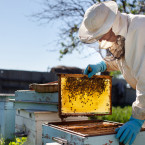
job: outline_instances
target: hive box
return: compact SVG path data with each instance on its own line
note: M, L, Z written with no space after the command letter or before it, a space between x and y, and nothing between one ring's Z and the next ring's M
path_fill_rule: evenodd
M15 109L13 107L13 102L9 102L9 99L15 98L15 95L13 94L0 94L0 134L3 138L8 139L12 139L14 137L15 127Z
M25 132L28 136L27 143L26 141L25 145L41 145L42 143L42 124L44 124L46 122L54 122L61 121L61 120L58 115L58 112L41 111L39 110L18 110L17 109L16 114L15 131L18 132ZM87 117L81 117L77 118L75 117L71 117L67 119L67 121L72 120L78 120L82 119L87 120Z
M43 124L43 129L42 127L43 133L43 145L49 145L49 143L56 143L66 145L119 145L119 144L119 140L115 138L115 129L122 125L119 123L106 121L102 121L103 124L101 126L100 121L82 121L76 122L78 121L73 121L71 122L63 122L51 123ZM145 132L145 128L142 128L142 130L138 135L135 141L132 145L144 145ZM120 145L124 145L122 144L120 144Z
M58 115L58 92L52 93L38 93L34 91L30 91L18 90L20 91L16 91L16 96L15 100L13 100L16 111L15 126L15 132L24 134L23 133L23 132L27 134L28 136L27 143L26 141L25 145L41 145L42 143L42 124L44 124L46 122L50 122L54 121L54 122L58 121L62 121L61 120ZM87 119L87 117L80 118L76 118L72 117L67 120Z
M14 102L14 107L17 109L26 109L33 110L52 111L56 111L54 112L58 111L58 92L52 93L38 93L34 91L26 90L20 90L15 92L15 97L16 95Z

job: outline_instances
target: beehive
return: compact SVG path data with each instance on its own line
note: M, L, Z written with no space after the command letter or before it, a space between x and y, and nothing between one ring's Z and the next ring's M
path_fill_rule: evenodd
M116 135L115 129L122 126L124 124L109 121L101 120L88 120L70 121L64 120L65 117L72 116L85 116L104 115L108 115L112 113L111 108L112 108L111 103L111 94L112 80L110 76L93 76L91 79L86 76L88 75L68 74L60 74L59 77L59 115L62 120L61 122L52 122L46 123L42 125L42 144L47 145L55 142L56 144L71 145L75 144L76 145L119 145L117 144L124 145L121 143L119 143L119 140L115 138L115 133ZM142 130L137 137L133 145L144 145L143 141L145 136L145 128L142 128Z

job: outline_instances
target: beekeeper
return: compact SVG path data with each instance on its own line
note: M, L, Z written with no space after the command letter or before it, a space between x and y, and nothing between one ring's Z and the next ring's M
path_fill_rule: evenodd
M79 37L82 42L87 43L93 43L98 41L100 49L107 49L111 55L102 61L96 64L90 65L92 72L88 72L88 67L85 69L84 74L87 74L89 78L99 72L110 71L115 71L119 70L122 74L125 79L132 87L132 88L136 89L136 101L132 105L132 115L127 123L126 123L121 127L115 130L117 131L116 138L119 139L119 142L123 142L125 145L128 141L130 145L133 143L143 124L145 119L145 15L136 15L120 13L117 6L116 2L112 1L109 1L95 4L86 10L84 17L79 30Z

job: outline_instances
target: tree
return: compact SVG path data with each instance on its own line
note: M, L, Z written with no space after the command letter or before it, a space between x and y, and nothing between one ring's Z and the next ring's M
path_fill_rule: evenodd
M84 15L86 9L95 3L105 1L107 0L54 0L43 0L43 6L42 11L34 15L38 20L47 22L48 23L53 22L58 20L62 20L63 24L63 27L60 28L61 30L60 36L58 42L60 45L60 58L69 53L71 53L75 50L81 51L82 50L84 46L83 45L79 40L78 35L78 30ZM133 1L127 0L113 0L117 2L119 7L119 11L127 13L140 14L145 14L145 4L144 0L131 0Z

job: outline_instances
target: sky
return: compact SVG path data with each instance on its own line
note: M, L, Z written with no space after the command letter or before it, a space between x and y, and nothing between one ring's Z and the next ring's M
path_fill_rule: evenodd
M60 54L59 53L59 48L57 52L57 46L58 34L62 24L59 21L55 23L51 24L41 24L37 21L32 18L31 15L40 11L42 6L39 2L43 0L0 0L0 69L15 70L38 71L45 72L49 71L53 67L57 67L55 66L61 65L73 67L78 67L83 69L89 64L96 64L101 59L98 54L93 48L85 48L81 53L75 52L71 54L66 55L60 62L59 58ZM87 56L91 53L95 53L92 56ZM49 51L54 50L56 51Z

